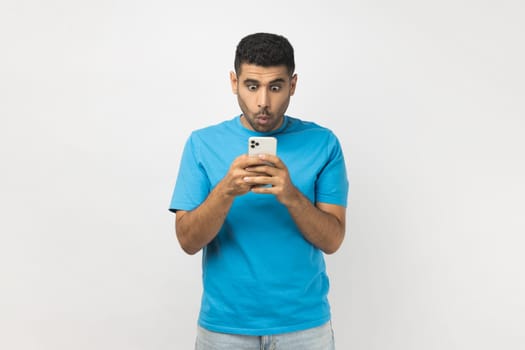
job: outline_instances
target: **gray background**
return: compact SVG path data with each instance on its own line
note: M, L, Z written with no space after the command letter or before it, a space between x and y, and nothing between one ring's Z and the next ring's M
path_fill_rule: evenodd
M333 128L345 149L351 184L347 237L340 251L326 259L332 284L331 298L338 349L525 349L524 256L525 134L524 6L521 0L457 1L235 1L71 1L3 0L0 4L0 284L0 349L192 349L200 294L200 256L184 256L173 234L173 215L167 210L184 141L193 129L230 118L239 111L228 82L235 46L242 36L259 30L286 34L296 49L298 88L288 113Z

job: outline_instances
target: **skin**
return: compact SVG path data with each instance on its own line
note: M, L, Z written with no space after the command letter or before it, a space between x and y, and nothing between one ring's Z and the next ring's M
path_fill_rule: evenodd
M286 166L279 157L272 155L249 156L241 155L234 160L225 176L210 193L206 200L198 207L191 211L176 211L176 235L183 250L189 254L195 254L215 238L222 226L236 196L245 194L249 191L263 195L274 195L287 209L306 240L327 254L332 254L338 250L344 238L345 228L346 207L325 203L311 203L292 183ZM297 75L290 76L285 66L265 67L242 63L238 76L233 72L229 73L233 93L237 95L239 105L242 111L241 122L248 129L263 132L275 130L281 126L291 97L295 91L297 80ZM262 187L268 183L271 187Z
M291 98L295 92L297 80L297 74L290 77L285 66L269 67L262 67L254 65L242 64L240 68L240 76L238 77L234 72L230 72L230 80L233 93L237 95L238 102L242 112L241 120L244 126L249 129L261 132L267 132L275 130L281 126Z

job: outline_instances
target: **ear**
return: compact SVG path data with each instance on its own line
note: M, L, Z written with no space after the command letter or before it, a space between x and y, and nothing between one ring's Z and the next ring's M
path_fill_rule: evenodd
M290 96L293 96L295 92L298 76L297 78L297 74L294 74L290 80Z
M238 92L238 81L236 73L234 71L230 71L230 80L232 91L235 94L239 93Z

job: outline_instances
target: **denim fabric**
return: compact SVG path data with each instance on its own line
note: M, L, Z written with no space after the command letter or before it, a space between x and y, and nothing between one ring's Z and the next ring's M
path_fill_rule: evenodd
M331 321L322 326L302 331L288 333L268 336L250 336L219 333L209 331L201 327L198 328L195 350L335 350L334 338Z

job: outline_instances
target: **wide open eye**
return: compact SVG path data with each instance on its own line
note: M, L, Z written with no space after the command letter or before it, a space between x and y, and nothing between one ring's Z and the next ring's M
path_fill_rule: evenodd
M279 85L274 85L270 86L270 91L275 92L279 92L281 90L281 86Z

